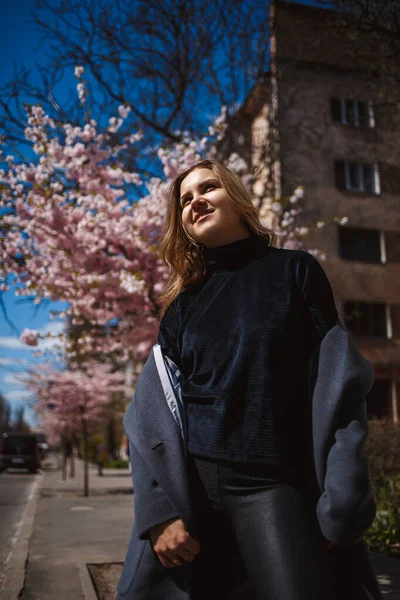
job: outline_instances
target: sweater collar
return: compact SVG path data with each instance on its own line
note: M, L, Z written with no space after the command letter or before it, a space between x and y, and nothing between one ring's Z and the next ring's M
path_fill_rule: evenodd
M268 239L255 233L251 232L249 237L240 239L228 244L211 248L203 247L203 256L207 266L207 270L212 271L222 269L235 270L243 267L254 259L264 256L268 253L270 248Z

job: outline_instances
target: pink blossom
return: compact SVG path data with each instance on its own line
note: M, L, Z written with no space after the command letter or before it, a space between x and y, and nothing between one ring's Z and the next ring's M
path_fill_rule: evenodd
M38 333L34 330L32 330L25 328L22 333L20 337L20 340L25 344L31 346L37 346L38 344Z
M76 66L74 70L74 74L76 78L80 78L83 74L85 70L84 67L80 66Z
M85 90L84 83L81 82L77 84L78 97L82 104L85 103Z
M296 188L293 193L289 200L290 203L294 204L296 203L304 197L304 188L301 186L300 186Z
M120 116L122 119L126 119L128 116L131 110L131 109L129 106L121 105L118 108L118 112Z

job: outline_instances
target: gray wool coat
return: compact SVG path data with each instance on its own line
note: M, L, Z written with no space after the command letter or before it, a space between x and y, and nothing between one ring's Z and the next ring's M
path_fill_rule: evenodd
M135 520L122 574L119 582L117 600L190 600L191 563L175 569L167 569L162 566L152 548L147 532L153 526L174 517L181 518L192 535L196 535L185 466L185 418L180 387L181 372L168 357L162 355L160 347L157 343L153 348L138 379L134 396L124 417L124 428L129 439L134 493ZM373 370L370 364L358 351L342 322L338 320L336 324L324 337L313 357L310 366L310 391L312 398L314 472L319 495L315 509L320 529L325 538L339 544L347 544L362 536L374 520L376 507L371 489L367 460L362 450L368 430L365 397L373 383Z

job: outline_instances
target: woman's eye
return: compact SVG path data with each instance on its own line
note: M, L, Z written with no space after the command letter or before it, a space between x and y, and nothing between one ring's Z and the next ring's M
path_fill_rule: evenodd
M208 185L207 183L203 189L205 192L217 188L217 185L213 183L209 183ZM191 197L184 197L186 198L182 199L181 203L182 209L186 204L187 202L191 200Z

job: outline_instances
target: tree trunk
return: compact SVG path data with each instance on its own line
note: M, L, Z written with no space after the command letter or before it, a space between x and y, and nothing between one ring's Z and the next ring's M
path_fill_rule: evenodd
M116 453L115 432L115 428L114 419L115 418L111 417L110 418L107 425L107 437L108 453L112 458L114 460L117 458Z
M82 423L83 445L84 471L84 496L87 497L89 496L89 451L88 436L87 425L82 415Z
M72 450L70 460L70 478L74 478L75 476L75 461L74 450L74 446L72 446Z
M67 454L65 446L63 444L62 453L62 479L64 482L67 478Z

